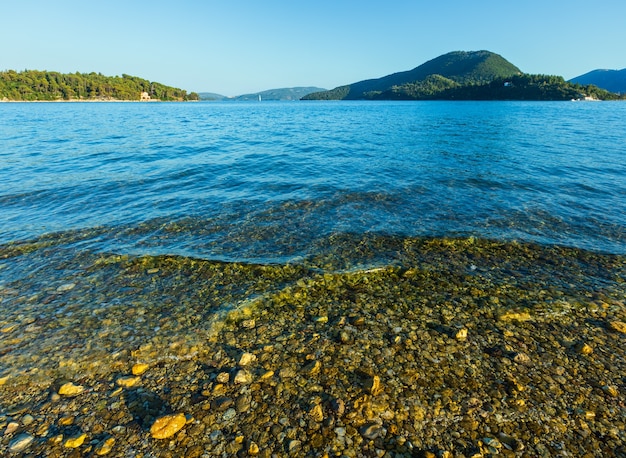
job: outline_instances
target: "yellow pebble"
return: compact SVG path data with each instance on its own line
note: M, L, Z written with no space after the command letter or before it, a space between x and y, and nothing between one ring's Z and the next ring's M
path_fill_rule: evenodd
M125 376L125 377L118 378L116 382L118 386L120 386L128 388L135 386L141 379L137 376L133 377L134 376Z
M87 435L83 433L79 436L72 437L67 439L63 445L67 448L77 448L81 446L84 442L87 436Z
M149 369L149 365L147 364L142 363L138 363L132 366L132 374L136 376L142 375L144 373Z
M49 439L49 442L53 444L58 444L62 442L63 440L63 434L59 434L55 436L54 436Z
M239 435L235 437L235 442L239 444L243 443L244 439L244 437L243 435Z
M156 439L163 439L171 437L184 427L186 423L186 416L182 413L167 415L157 418L150 430L152 437Z
M522 322L524 321L528 321L532 319L530 314L527 312L508 312L503 314L498 318L502 321L518 321Z
M58 394L64 396L75 396L82 393L85 389L83 386L73 384L72 382L68 382L60 387Z
M370 388L370 393L374 396L378 395L379 394L383 391L383 388L379 376L375 375L375 377L374 375L369 383L372 385L368 388Z
M73 424L74 422L74 417L70 415L66 416L64 416L59 419L58 424L62 426L69 426Z
M310 415L313 420L317 422L322 422L324 418L322 406L319 404L317 404L313 406L313 407L309 412Z
M579 353L583 355L589 355L593 353L593 348L589 345L585 343L586 344L581 344L578 348Z
M260 379L262 379L263 380L268 379L274 376L274 371L270 370L268 370L268 371L261 375Z
M612 321L609 325L611 329L617 332L624 333L626 334L626 323L619 321Z
M115 438L111 437L101 442L97 445L95 449L95 453L100 456L105 455L111 452L114 444L115 442Z

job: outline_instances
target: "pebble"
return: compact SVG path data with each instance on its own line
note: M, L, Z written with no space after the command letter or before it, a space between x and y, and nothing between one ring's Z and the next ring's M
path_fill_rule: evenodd
M532 319L531 315L527 312L508 312L501 315L500 315L499 319L502 321L517 321L521 322L528 321Z
M255 456L259 454L259 447L255 442L251 442L249 447L248 450L248 454L252 456Z
M70 426L75 423L74 422L75 419L74 416L70 415L66 415L66 416L61 417L58 422L59 425L62 426Z
M370 423L363 426L359 429L359 433L366 439L373 440L377 438L383 434L383 430L382 426L374 423Z
M531 361L530 357L525 353L521 352L517 352L519 353L516 353L513 359L516 363L525 365L530 363Z
M26 450L34 440L34 437L27 433L22 433L9 442L9 451L13 453L18 453Z
M468 331L466 328L462 328L455 334L455 338L460 341L463 341L467 339L468 335Z
M256 361L257 357L253 354L248 352L244 352L241 356L239 361L239 365L241 366L245 366L249 365L255 361Z
M383 388L379 376L375 375L368 382L370 394L373 396L375 396L379 394L383 391Z
M232 398L225 396L220 396L212 401L211 404L211 408L217 411L223 411L229 408L234 404L234 400Z
M150 429L151 436L156 439L163 439L171 437L183 428L186 423L186 417L182 412L177 414L172 414L163 416L156 419Z
M617 387L613 385L606 385L602 387L603 391L613 397L618 397L619 395L619 391Z
M98 443L94 450L96 454L97 455L101 456L106 455L111 452L115 443L115 438L111 437L108 438Z
M251 373L245 370L239 370L236 374L233 381L236 384L241 384L246 385L252 383L253 379L253 377Z
M288 444L288 449L289 453L293 453L300 449L301 447L302 442L299 440L290 440Z
M253 319L242 320L241 326L246 329L252 329L256 327L256 321Z
M150 366L148 364L142 363L136 363L138 364L134 364L131 370L132 374L136 376L142 375L143 374L148 370Z
M116 380L116 384L121 387L130 388L136 385L140 382L141 378L138 376L125 376L121 377Z
M55 290L58 292L66 292L71 290L75 288L76 284L74 283L68 283L66 284L61 285Z
M230 374L227 372L221 372L217 375L216 380L217 382L223 384L225 384L229 382L230 378Z
M317 422L322 422L324 418L322 406L319 404L317 404L313 406L309 412L310 415L313 420Z
M4 327L0 328L0 333L9 333L18 328L18 325L16 324L9 324L11 325L2 326Z
M616 321L612 321L609 323L609 327L614 331L621 333L626 334L626 323L624 322L619 321L615 320Z
M279 377L282 379L287 379L292 378L296 376L296 371L291 367L283 367L279 372Z
M81 446L84 442L87 436L85 433L79 435L68 438L63 445L67 448L77 448Z
M62 385L59 389L58 394L62 396L66 396L71 397L76 396L84 392L86 387L77 385L71 382L69 382Z
M593 353L593 348L589 345L586 343L582 343L577 346L577 352L583 355L589 355Z
M6 436L14 433L19 427L19 423L17 422L9 422L5 429L4 434Z
M268 370L262 374L260 378L263 380L265 380L273 377L274 375L274 371L270 370Z
M310 375L316 375L320 372L322 365L320 361L319 360L315 360L306 365L302 370Z

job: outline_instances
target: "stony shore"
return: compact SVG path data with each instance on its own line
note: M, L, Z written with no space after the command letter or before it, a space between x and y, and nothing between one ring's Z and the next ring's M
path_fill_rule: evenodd
M403 265L351 271L308 269L291 266L251 266L172 258L111 259L88 265L77 279L75 269L32 300L35 278L24 282L24 292L15 284L0 288L1 325L0 420L0 456L228 457L232 456L443 457L591 457L626 456L626 318L625 259L554 250L452 241L438 241L405 248ZM45 311L96 300L108 303L81 315L82 305L67 316L67 325L85 327L73 346L55 335L67 328L52 328ZM248 297L219 321L208 320L213 302L234 297ZM38 339L48 342L49 359L26 350ZM99 282L103 275L124 304L114 304ZM166 306L149 307L158 289ZM27 311L32 303L38 304L39 315ZM6 250L7 259L26 255ZM28 357L36 370L25 368Z

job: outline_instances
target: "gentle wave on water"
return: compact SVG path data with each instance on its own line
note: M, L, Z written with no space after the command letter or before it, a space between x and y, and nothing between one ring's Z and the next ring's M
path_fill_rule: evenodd
M373 233L407 236L470 236L566 245L613 253L626 253L625 227L626 167L623 160L624 104L486 103L373 103L163 104L149 106L134 104L2 104L0 190L0 241L22 240L71 229L107 228L111 236L99 235L97 245L105 250L181 254L239 260L284 261L282 244L289 244L294 256L311 255L307 241L337 233ZM256 249L236 242L247 238L256 240ZM167 228L179 227L179 236Z

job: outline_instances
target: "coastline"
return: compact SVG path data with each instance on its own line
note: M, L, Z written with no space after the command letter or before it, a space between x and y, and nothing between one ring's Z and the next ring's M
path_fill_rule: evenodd
M116 102L138 102L142 103L159 102L186 102L183 100L177 100L167 101L155 99L145 100L133 100L111 99L73 99L67 100L60 99L56 100L0 100L0 103L70 103L87 102L91 103Z

